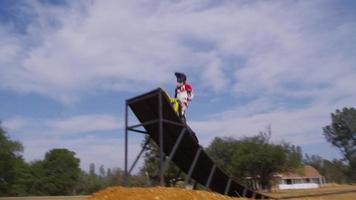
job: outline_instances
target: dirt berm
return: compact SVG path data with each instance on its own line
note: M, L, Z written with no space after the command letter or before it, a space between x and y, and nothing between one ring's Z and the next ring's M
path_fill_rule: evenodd
M246 198L234 198L215 193L211 192L186 189L169 187L157 187L143 188L133 187L129 188L125 187L110 187L93 194L92 196L88 197L88 200L246 200Z

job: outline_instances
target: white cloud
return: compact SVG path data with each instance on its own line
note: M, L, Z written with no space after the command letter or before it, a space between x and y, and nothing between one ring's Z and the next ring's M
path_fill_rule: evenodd
M4 27L0 26L0 37L2 38L0 41L0 63L2 63L0 66L2 68L9 67L11 67L5 64L8 64L14 60L18 54L19 50L19 44L20 42L17 37L11 36L11 32L7 29L9 29L9 27Z
M122 127L122 122L117 119L116 117L109 115L82 115L80 116L76 116L60 120L52 120L48 123L48 127L52 129L56 132L67 133L79 133L83 132L104 131L108 131L117 129Z
M106 114L88 114L86 115L82 115L70 116L66 118L37 119L33 118L19 117L15 117L4 120L3 125L11 132L15 132L19 134L36 134L52 135L57 136L55 135L63 134L67 135L81 133L102 132L116 130L122 128L123 122L118 118L114 116Z
M326 141L322 134L322 127L330 123L329 114L334 108L324 105L314 105L310 107L299 109L278 109L280 108L270 109L270 105L266 104L266 109L259 109L254 111L247 108L249 114L246 116L246 109L242 107L231 111L215 115L210 119L206 121L193 121L191 124L192 128L198 133L198 137L203 137L206 141L210 141L215 137L231 136L238 138L257 135L260 131L264 131L265 127L270 124L272 125L272 139L275 141L279 141L283 140L298 145L316 144Z
M16 130L22 129L23 127L28 126L28 119L27 119L23 117L15 117L8 119L2 122L2 126L6 127L5 128L5 129Z
M356 27L354 20L345 20L338 10L329 8L326 1L275 1L266 3L265 1L222 1L157 1L153 2L139 1L69 1L67 6L59 7L44 5L32 1L25 9L37 17L29 19L26 34L17 33L11 25L0 24L0 87L20 92L32 92L44 95L65 103L72 103L83 98L83 94L106 90L123 91L142 91L174 82L173 71L186 71L193 82L197 96L208 97L233 93L237 103L224 112L210 116L216 120L196 121L191 125L206 142L215 134L237 136L255 134L271 122L275 139L283 138L299 144L316 143L322 140L321 127L328 123L329 113L344 106L355 106L356 99L355 42ZM82 116L53 120L44 120L44 125L50 132L67 133L113 130L120 128L121 124L117 118L105 115ZM27 126L25 119L15 119L3 123L11 128L17 128ZM256 100L238 106L240 97L247 97ZM304 101L294 108L290 101ZM32 125L35 130L39 130L41 125ZM29 124L42 124L38 121Z
M80 99L82 93L92 93L98 90L117 90L121 91L144 90L174 81L173 71L185 71L195 80L199 80L197 87L203 91L220 93L233 90L240 95L288 95L292 89L304 93L322 86L332 89L334 84L328 81L342 78L346 73L356 76L353 66L356 61L349 49L353 47L351 37L356 31L354 22L338 20L322 1L305 2L287 1L266 3L260 0L252 3L240 2L229 2L213 3L209 1L189 1L171 2L159 1L148 5L145 1L134 2L130 1L81 1L68 2L68 6L58 7L33 3L28 6L28 12L33 12L38 16L29 21L27 34L23 36L15 33L2 26L0 29L14 34L6 34L1 40L4 45L1 51L8 52L12 67L0 61L1 71L1 85L18 91L33 92L48 95L57 100L67 103ZM231 65L227 59L237 59L241 61ZM328 23L332 19L338 23ZM289 85L297 86L297 90ZM317 95L308 93L314 97Z

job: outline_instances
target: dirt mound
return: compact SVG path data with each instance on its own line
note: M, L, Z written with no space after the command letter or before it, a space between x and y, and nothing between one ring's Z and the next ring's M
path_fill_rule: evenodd
M145 188L139 188L131 187L133 188L121 187L110 187L100 191L87 198L90 200L242 200L246 198L234 198L215 193L205 191L193 190L178 188L157 187Z

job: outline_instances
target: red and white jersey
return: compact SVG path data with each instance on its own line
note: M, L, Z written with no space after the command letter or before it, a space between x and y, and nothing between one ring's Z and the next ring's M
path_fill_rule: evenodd
M178 98L180 102L181 102L187 105L189 103L187 102L192 100L194 96L193 89L191 85L187 83L177 83L176 90L176 98Z

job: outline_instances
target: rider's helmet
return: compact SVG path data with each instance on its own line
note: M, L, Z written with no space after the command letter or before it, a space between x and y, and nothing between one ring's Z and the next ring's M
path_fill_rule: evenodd
M186 75L184 73L176 72L175 75L177 79L177 83L184 84L186 81Z

